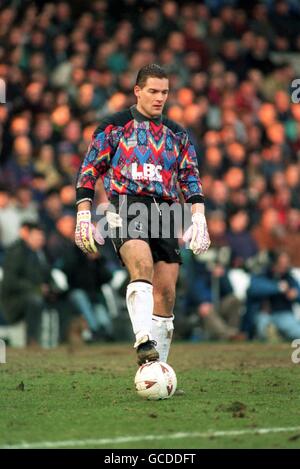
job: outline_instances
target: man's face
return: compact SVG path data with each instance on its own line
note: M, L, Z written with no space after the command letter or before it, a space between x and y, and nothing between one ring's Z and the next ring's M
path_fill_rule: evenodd
M168 96L169 86L169 81L167 78L163 78L149 77L145 84L142 88L137 85L134 88L134 92L137 99L137 109L143 114L147 117L152 118L158 117L162 114L164 106Z
M276 263L275 262L274 268L275 272L276 272L283 275L284 274L289 271L289 270L291 267L291 263L289 255L286 253L284 252L279 255L279 256Z
M29 233L28 237L25 241L28 245L33 251L38 251L42 249L44 247L45 243L45 236L42 230L38 229L31 229Z

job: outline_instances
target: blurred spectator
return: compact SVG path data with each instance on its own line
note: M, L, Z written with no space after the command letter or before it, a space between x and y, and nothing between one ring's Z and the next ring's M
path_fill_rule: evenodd
M3 314L8 324L12 324L21 320L25 320L27 331L27 343L30 345L38 345L41 337L41 323L42 313L46 306L47 301L51 301L52 291L50 268L45 256L43 249L45 245L45 236L40 226L34 223L27 222L22 224L20 231L20 239L9 248L5 256L3 268L3 278L1 296Z
M16 207L13 201L12 195L6 186L0 186L0 250L2 251L13 243L18 238L20 223L20 216Z
M75 211L76 198L75 189L73 184L65 184L61 186L59 193L61 202L63 207L63 211L66 212L75 214L76 210Z
M104 256L99 254L84 255L77 247L74 241L75 219L74 215L66 214L58 218L56 224L57 232L51 235L48 244L48 254L54 266L63 271L67 277L69 288L69 298L76 313L85 318L94 338L99 339L102 333L102 338L111 339L113 335L112 321L107 310L103 296L101 292L101 286L112 279L112 275L107 266Z
M31 142L29 138L24 136L18 136L14 141L13 146L13 150L11 159L7 162L3 170L3 180L9 185L11 189L15 190L19 185L24 184L30 184L32 180L33 174L33 159L32 146Z
M240 332L240 325L241 303L235 296L230 282L228 276L228 268L230 264L230 248L228 248L226 238L226 224L222 212L215 211L210 214L208 220L208 224L211 240L211 246L208 252L200 256L193 256L186 266L187 286L187 300L189 307L196 306L204 332L208 338L223 340L244 340L245 336Z
M47 235L56 230L56 222L58 218L62 215L63 209L62 201L61 201L58 189L50 189L47 193L40 208L40 212L39 215L41 223Z
M254 239L251 234L248 230L249 218L248 213L243 209L239 209L229 217L229 229L227 232L226 236L228 244L231 250L231 260L232 266L236 268L245 266L247 260L256 255L258 251L258 248Z
M268 207L263 213L259 222L252 231L253 238L254 238L260 250L267 250L271 251L275 250L278 245L278 241L283 233L282 227L280 227L279 220L278 212L272 207Z
M285 339L292 340L300 337L300 321L297 319L293 310L293 306L296 302L300 302L300 284L293 276L291 272L291 260L288 254L283 251L278 251L274 256L272 265L264 274L252 276L251 283L248 292L248 296L251 300L255 301L259 300L261 305L260 311L255 318L257 336L261 339L266 339L268 335L268 327L272 324Z
M217 179L212 182L211 192L209 191L206 197L206 206L208 210L222 210L226 214L228 202L228 191L227 187L222 180Z
M16 192L16 207L19 217L20 223L27 221L38 222L38 205L33 199L33 193L31 189L26 185L20 185Z
M62 182L62 177L59 172L57 166L55 162L55 153L53 147L50 145L46 144L41 146L38 156L35 161L34 166L35 171L44 175L47 189L51 189L58 186Z
M300 210L290 208L287 214L286 224L284 231L278 240L278 248L284 249L289 256L293 267L300 267Z

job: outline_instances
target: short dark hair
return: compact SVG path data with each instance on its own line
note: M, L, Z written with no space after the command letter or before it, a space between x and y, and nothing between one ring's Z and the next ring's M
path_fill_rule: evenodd
M162 67L157 64L153 63L154 64L149 64L145 66L140 69L137 75L136 81L136 85L137 85L142 88L146 83L147 79L150 77L161 78L159 79L167 78L168 80L168 76L166 72Z
M0 184L0 191L1 193L5 193L9 195L13 194L12 193L10 189L7 185L3 184Z
M273 266L278 263L279 259L282 255L287 255L290 259L290 255L286 250L282 249L274 249L269 252L269 257L270 261Z
M24 228L28 229L29 231L36 230L43 231L43 230L42 226L38 223L33 221L26 220L22 222L21 227Z

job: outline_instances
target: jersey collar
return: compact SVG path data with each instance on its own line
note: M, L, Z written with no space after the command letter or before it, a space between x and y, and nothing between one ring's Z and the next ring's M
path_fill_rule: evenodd
M136 105L132 105L130 108L131 113L135 120L139 122L150 121L152 121L157 125L161 124L162 120L162 115L159 116L155 118L149 118L144 115L137 110Z

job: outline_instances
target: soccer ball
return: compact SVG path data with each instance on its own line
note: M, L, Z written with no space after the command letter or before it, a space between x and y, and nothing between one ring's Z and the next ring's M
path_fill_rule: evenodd
M141 365L136 374L134 382L138 395L145 399L152 400L157 400L170 398L175 392L177 384L177 380L175 372L171 366L166 363L159 361L155 361Z

